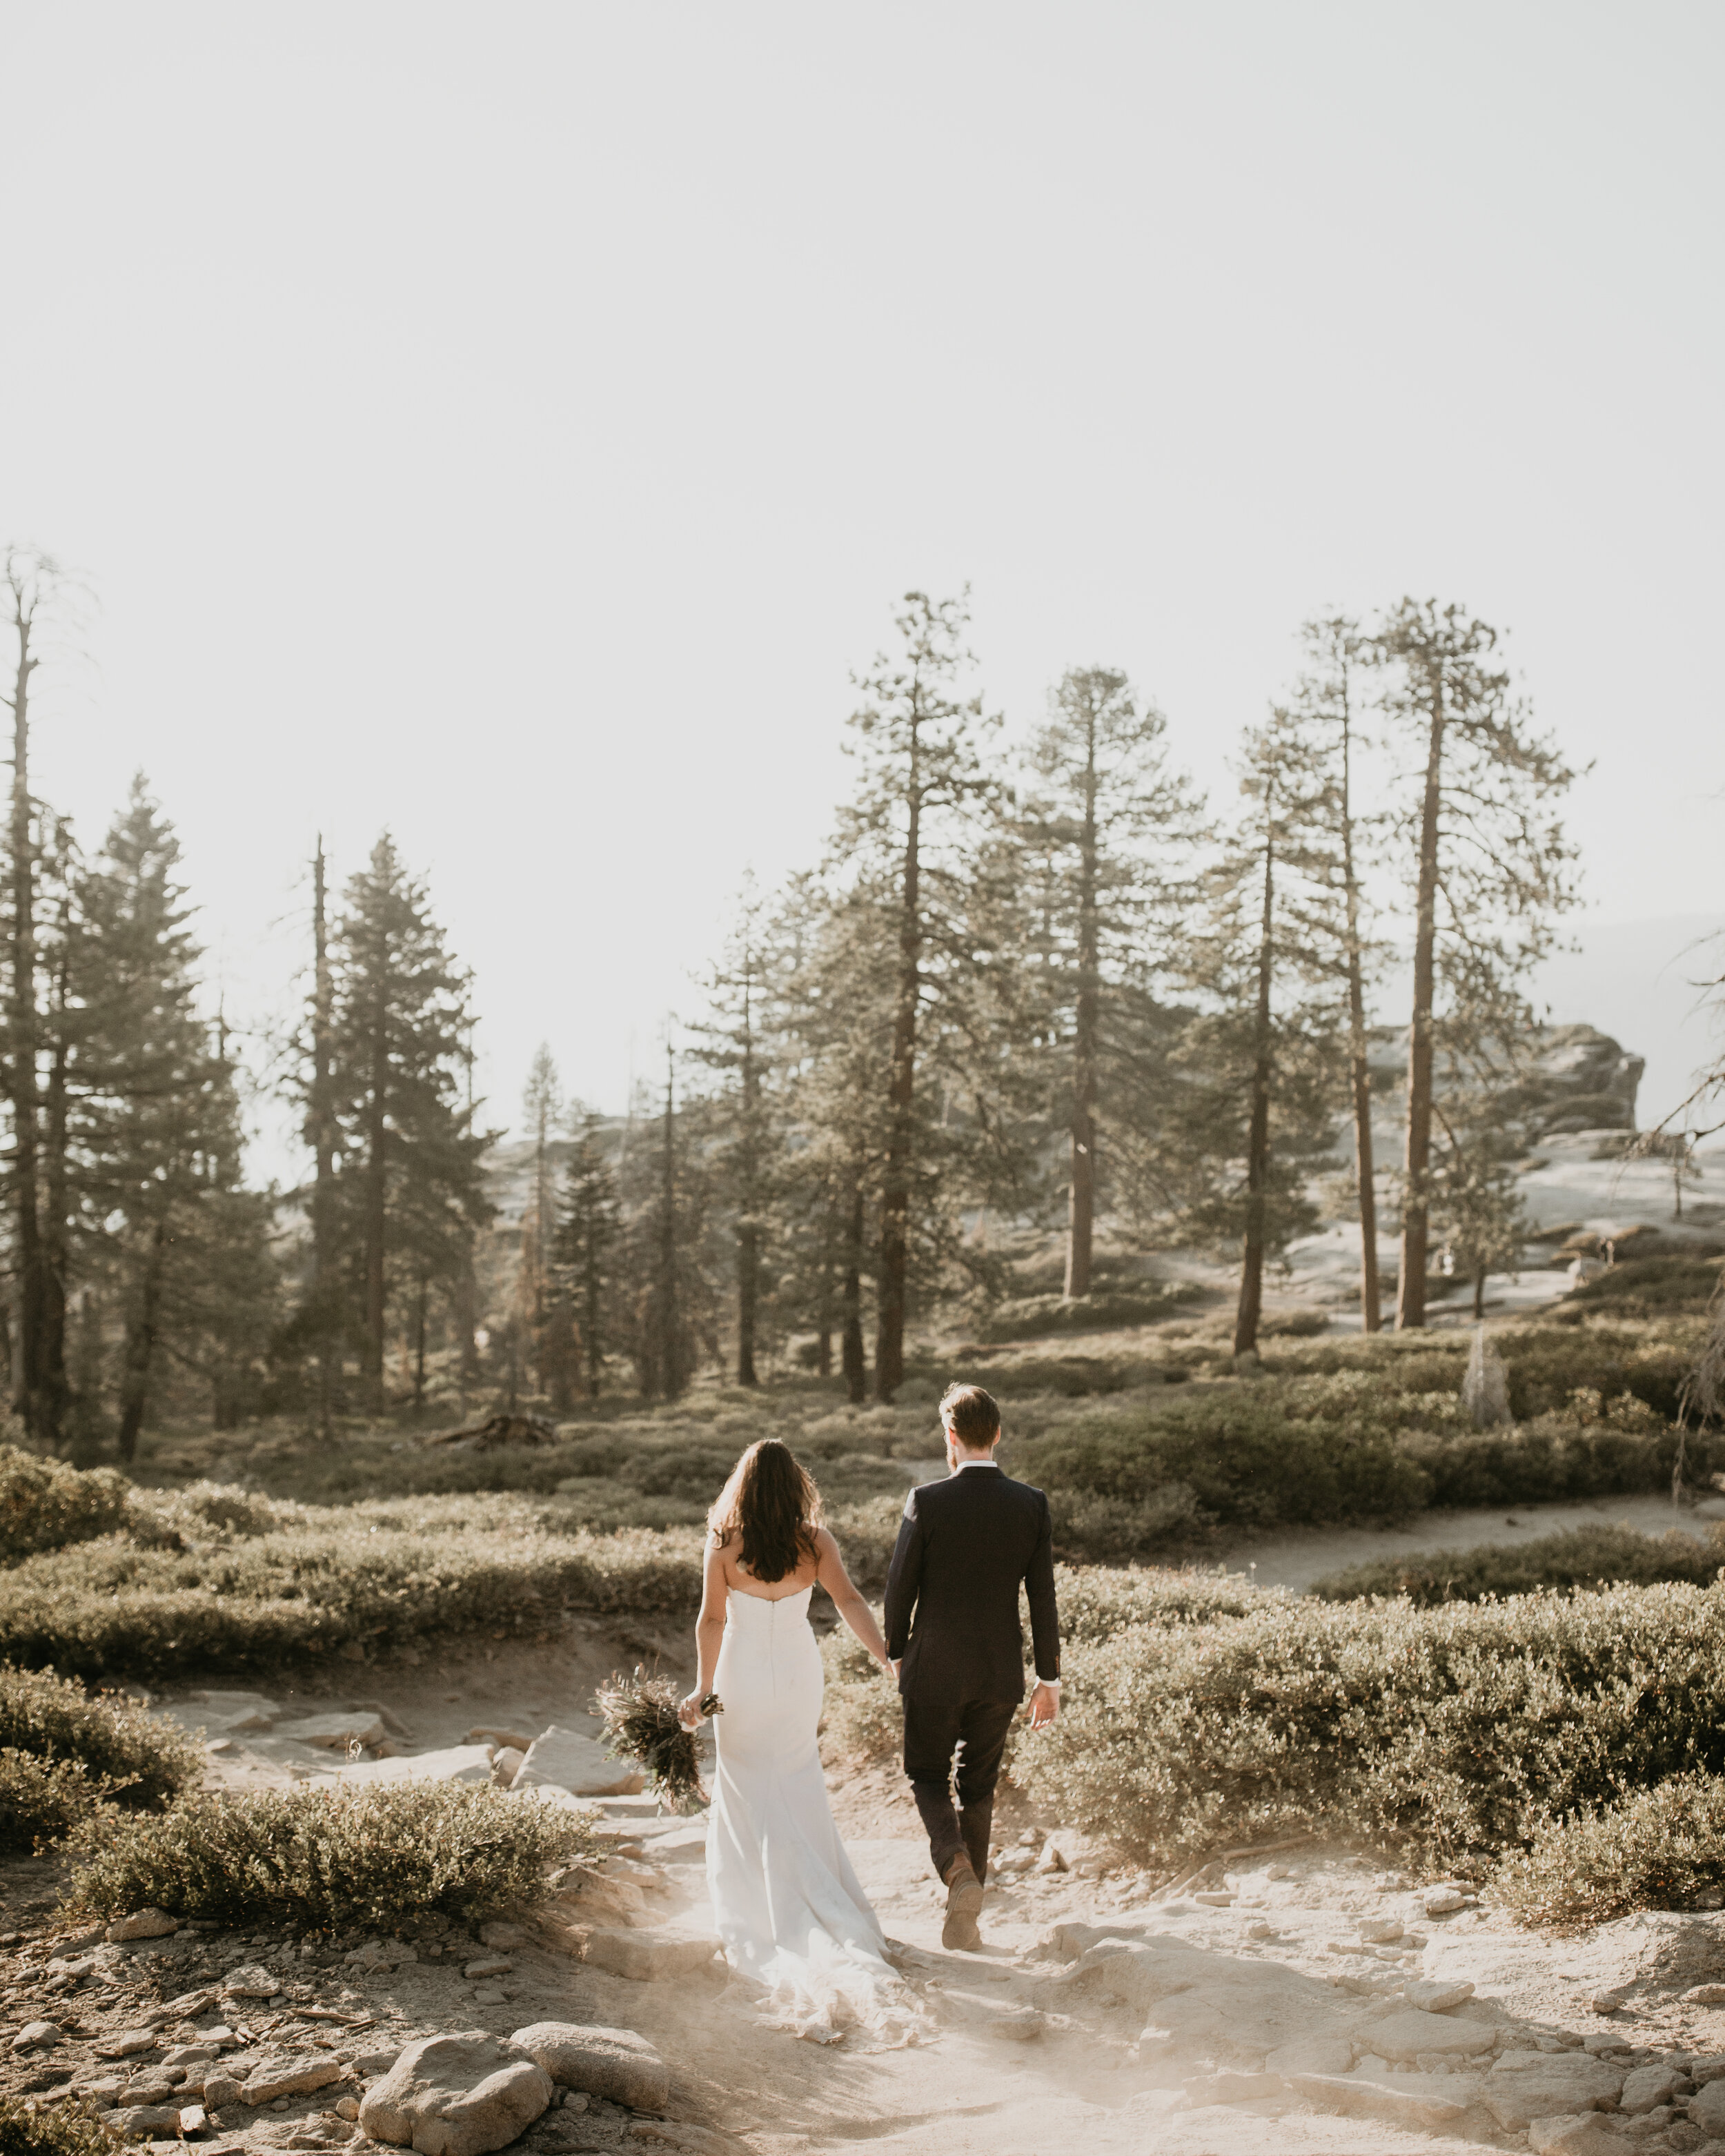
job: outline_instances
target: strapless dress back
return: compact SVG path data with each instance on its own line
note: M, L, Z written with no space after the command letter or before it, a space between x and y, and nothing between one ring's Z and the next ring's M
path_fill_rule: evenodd
M813 1587L778 1599L732 1591L714 1682L724 1710L716 1719L716 1768L707 1845L708 1881L717 1928L732 1966L762 1984L769 2018L800 2035L836 2038L851 2023L901 2042L921 2020L916 2002L884 1957L885 1937L844 1848L834 1821L816 1739L824 1685L821 1654L808 1620Z

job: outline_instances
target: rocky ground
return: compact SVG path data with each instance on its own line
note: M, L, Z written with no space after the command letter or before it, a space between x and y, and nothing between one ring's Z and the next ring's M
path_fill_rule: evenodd
M425 2123L439 2109L538 2156L660 2147L725 2156L837 2151L864 2141L904 2156L1096 2156L1414 2152L1440 2142L1605 2156L1725 2147L1725 1914L1649 1915L1561 1941L1517 1932L1477 1903L1466 1881L1417 1883L1318 1842L1225 1856L1194 1877L1160 1883L1010 1797L1001 1806L981 1954L942 1951L939 1901L901 1782L880 1770L837 1784L834 1802L862 1876L928 2015L928 2041L899 2050L803 2043L761 2025L752 1999L714 1957L701 1820L664 1820L639 1795L598 1799L602 1859L564 1884L545 1918L464 1934L429 1919L398 1937L233 1933L152 1917L107 1929L57 1920L54 1869L41 1860L8 1866L0 1908L0 2083L99 2112L133 2141L208 2151L448 2147ZM240 1718L266 1725L213 1738L212 1772L238 1784L434 1766L437 1755L505 1756L552 1720L579 1730L569 1702L631 1650L594 1625L548 1657L490 1647L415 1666L356 1671L352 1694L285 1681ZM369 1713L369 1759L278 1732ZM184 1719L213 1709L190 1697L157 1703Z

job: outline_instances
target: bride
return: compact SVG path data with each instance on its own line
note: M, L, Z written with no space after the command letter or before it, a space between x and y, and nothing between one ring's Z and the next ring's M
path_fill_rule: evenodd
M885 1671L889 1668L885 1642L868 1605L848 1578L835 1540L822 1524L818 1487L785 1445L769 1438L745 1450L709 1515L702 1601L696 1629L700 1675L680 1714L691 1729L702 1719L702 1702L716 1691L716 1769L707 1845L707 1877L718 1930L732 1968L764 1986L771 2019L800 2035L834 2041L851 2022L888 2040L907 2041L922 2017L914 1999L885 1958L886 1938L845 1853L833 1820L816 1740L824 1686L822 1660L807 1614L816 1580L827 1589L842 1619Z

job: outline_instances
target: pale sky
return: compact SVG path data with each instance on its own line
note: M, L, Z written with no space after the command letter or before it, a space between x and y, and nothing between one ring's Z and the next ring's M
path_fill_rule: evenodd
M1168 711L1178 752L1204 780L1286 677L1302 617L1433 593L1503 624L1540 719L1593 773L1572 806L1596 921L1722 917L1722 158L1725 17L1716 5L1441 4L701 5L129 5L0 6L8 117L0 135L0 533L45 545L85 572L102 598L83 667L40 679L39 784L92 842L139 764L177 821L235 1014L259 1026L285 1012L305 927L305 864L320 827L342 874L390 824L477 977L488 1088L508 1121L535 1042L548 1039L572 1088L610 1109L691 986L746 867L768 882L815 856L845 778L841 725L898 593L969 585L988 701L1025 726L1066 665L1122 665Z

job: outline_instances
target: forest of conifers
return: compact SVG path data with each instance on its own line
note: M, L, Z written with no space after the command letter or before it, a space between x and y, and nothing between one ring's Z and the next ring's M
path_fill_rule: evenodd
M568 1411L609 1393L673 1397L711 1364L746 1385L790 1358L884 1399L903 1381L907 1327L1039 1289L1081 1300L1107 1286L1109 1255L1180 1248L1231 1254L1240 1268L1235 1353L1254 1350L1266 1268L1328 1207L1360 1217L1363 1322L1379 1323L1378 1231L1401 1234L1393 1322L1419 1327L1436 1253L1468 1276L1514 1262L1514 1066L1532 1034L1527 979L1574 896L1574 862L1554 810L1573 774L1513 691L1494 630L1456 607L1404 598L1373 619L1323 618L1301 629L1302 666L1238 742L1236 795L1206 803L1182 772L1178 729L1119 670L1076 665L1052 687L1040 724L1009 731L977 694L963 600L906 597L888 649L855 679L851 784L823 856L773 893L746 890L706 975L704 1015L667 1043L662 1086L621 1125L564 1101L549 1052L536 1057L522 1105L531 1194L520 1227L501 1237L487 1190L493 1110L472 1097L474 985L439 926L430 891L385 830L362 869L331 880L313 833L313 916L300 1024L271 1061L305 1142L305 1178L291 1191L247 1183L244 1075L209 1005L172 824L141 776L93 849L30 788L31 686L66 587L51 560L14 547L4 571L14 766L4 876L6 1336L16 1410L32 1443L129 1459L154 1417L297 1414L323 1426L461 1396ZM1404 1152L1373 1161L1366 1043L1383 1023L1409 1029ZM1392 954L1409 1006L1381 1008Z

